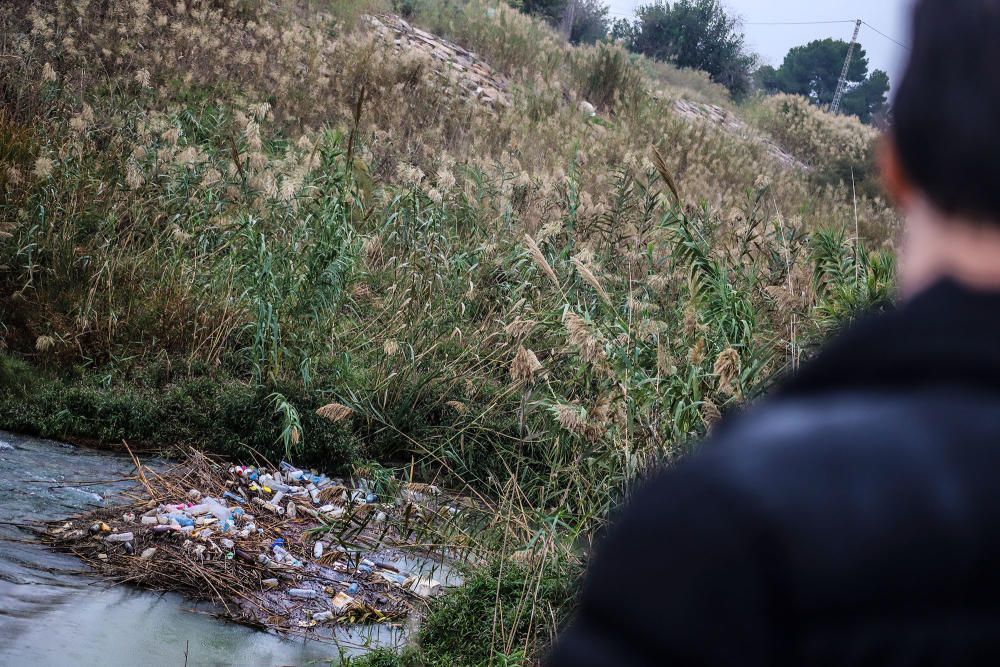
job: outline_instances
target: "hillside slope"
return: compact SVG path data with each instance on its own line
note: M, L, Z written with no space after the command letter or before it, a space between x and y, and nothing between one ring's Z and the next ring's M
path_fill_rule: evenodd
M635 58L615 45L569 48L547 27L505 6L476 0L420 2L408 29L376 2L209 0L21 1L0 5L0 24L7 40L0 68L0 428L88 442L196 446L242 459L290 457L300 464L433 481L475 491L494 516L439 538L475 563L490 563L421 640L456 664L478 664L496 656L534 656L569 609L569 591L586 543L639 475L684 454L721 414L765 390L775 373L795 365L828 327L893 290L892 255L865 249L890 239L895 216L878 198L870 167L875 136L850 119L830 118L796 98L770 98L745 108L731 105L700 75Z

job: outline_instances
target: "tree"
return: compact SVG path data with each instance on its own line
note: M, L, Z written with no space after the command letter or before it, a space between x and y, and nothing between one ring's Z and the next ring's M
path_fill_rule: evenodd
M828 38L790 49L779 69L768 66L760 67L755 76L757 85L767 93L782 92L804 96L817 106L828 107L833 101L849 48L849 43ZM841 107L843 112L858 116L864 122L870 122L873 116L884 110L889 86L888 75L880 69L868 74L869 61L863 46L857 44L847 75L847 88Z
M863 123L871 123L886 112L888 107L888 102L887 98L890 87L888 74L881 70L874 70L866 80L845 94L841 108L844 113L858 116Z
M555 26L559 25L565 11L568 0L515 0L510 3L520 9L524 13L539 17L551 24Z
M737 97L749 91L750 73L756 59L745 51L745 37L739 30L739 20L727 13L719 0L655 0L652 4L641 6L637 9L635 20L630 23L616 22L612 35L617 39L625 39L633 51L661 60L669 61L681 67L705 70L716 82L724 85Z
M754 73L754 79L757 89L769 94L774 94L780 92L780 83L778 70L770 65L763 65Z
M577 0L570 41L575 44L588 43L595 43L604 39L608 36L610 28L609 7L600 0Z
M849 43L828 38L823 40L816 40L806 45L792 48L786 56L782 65L777 71L779 91L804 96L820 106L829 106L833 101L849 48ZM866 52L861 46L857 45L848 71L847 80L848 84L858 85L864 81L868 72L868 60Z

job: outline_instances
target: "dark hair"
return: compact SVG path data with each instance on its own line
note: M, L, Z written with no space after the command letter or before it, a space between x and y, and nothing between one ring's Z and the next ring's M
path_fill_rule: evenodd
M1000 223L1000 0L917 0L913 23L912 51L904 78L896 94L894 108L894 139L902 167L914 185L922 190L934 204L947 213Z

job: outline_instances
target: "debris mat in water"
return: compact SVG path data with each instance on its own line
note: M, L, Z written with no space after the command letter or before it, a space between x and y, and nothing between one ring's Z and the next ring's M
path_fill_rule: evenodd
M425 530L450 521L468 509L468 502L427 484L405 483L377 491L367 479L353 485L283 463L277 470L228 465L193 450L183 462L159 472L136 462L138 488L128 493L124 503L97 509L71 519L48 524L43 539L56 548L74 553L106 578L151 589L178 592L195 599L217 603L228 619L286 634L313 634L325 625L400 621L416 609L421 601L440 593L443 585L423 572L410 573L395 565L401 549L427 540Z

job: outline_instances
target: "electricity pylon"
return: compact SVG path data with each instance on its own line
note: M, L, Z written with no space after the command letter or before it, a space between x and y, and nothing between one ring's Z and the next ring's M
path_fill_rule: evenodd
M848 51L833 101L830 108L831 113L838 114L842 100L846 87L849 69L853 56L861 26L863 21L858 19Z

